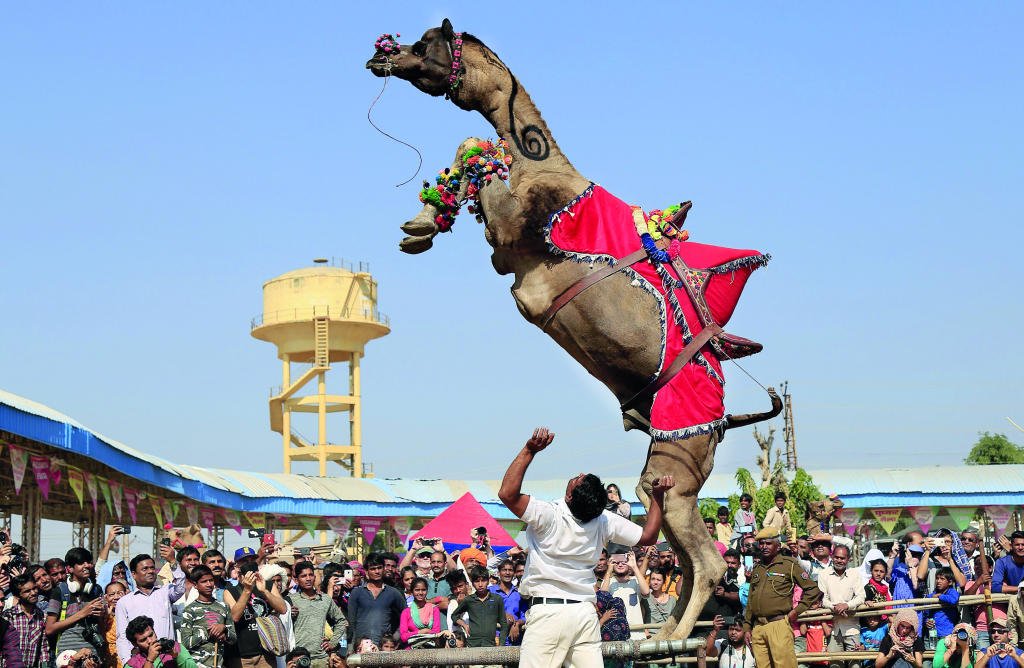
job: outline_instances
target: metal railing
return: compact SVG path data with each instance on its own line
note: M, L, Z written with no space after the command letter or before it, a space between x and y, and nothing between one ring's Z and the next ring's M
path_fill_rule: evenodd
M309 307L286 309L263 313L251 319L251 329L266 325L296 322L310 321L317 317L326 317L332 320L351 320L377 323L390 327L390 318L378 309L354 308L332 308L328 305L316 305Z

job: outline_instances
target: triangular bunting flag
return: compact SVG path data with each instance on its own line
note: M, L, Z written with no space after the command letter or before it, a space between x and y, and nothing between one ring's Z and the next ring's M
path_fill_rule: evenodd
M241 536L241 523L238 515L236 511L229 509L222 509L222 515L227 523Z
M43 455L35 454L31 454L30 459L35 479L45 499L48 499L51 481L49 473L50 469L50 462L49 458Z
M138 492L133 489L125 487L124 490L125 501L128 509L130 518L133 525L137 524L136 516L136 512L138 501Z
M300 516L297 519L310 535L311 537L315 534L320 518Z
M985 506L985 511L992 520L998 532L1003 533L1012 518L1013 513L1011 509L1005 506Z
M377 534L383 522L383 518L360 518L359 522L363 532L364 537L368 546L372 544L374 538Z
M83 497L84 487L84 479L81 471L70 466L68 469L68 479L69 485L72 489L78 501L81 509L83 508L84 496Z
M252 528L257 530L266 528L266 517L264 513L258 512L242 512L243 515Z
M977 507L947 507L946 510L956 525L961 531L967 528L977 511Z
M920 528L923 533L927 534L935 518L935 513L932 507L917 507L912 509L911 510L911 515Z
M898 521L902 512L901 508L882 509L878 508L873 508L872 512L882 528L886 535L890 534Z
M119 522L122 520L122 484L113 480L108 480L107 482L113 502L114 511Z
M14 445L8 445L12 464L13 480L16 494L20 495L20 491L27 465L29 455L26 451Z
M213 508L200 507L199 513L202 524L208 531L213 531L215 522L215 513Z
M502 525L514 540L520 532L524 526L522 522L514 521L512 522L502 523Z
M52 458L50 462L50 469L49 474L51 485L54 488L60 485L62 477L60 466L64 464L63 461L57 458Z
M106 479L96 476L97 485L103 497L108 510L108 516L113 517L113 508L110 490Z
M94 512L98 512L98 490L95 476L87 472L83 472L83 476L85 480L87 489L94 508Z
M187 519L190 526L199 524L199 515L197 506L194 504L186 502L184 505L185 506L186 514Z
M163 518L164 525L169 524L173 526L175 517L174 509L169 500L165 498L161 498L160 502Z
M848 536L852 537L854 536L862 513L862 509L852 508L843 508L839 513L839 519L847 533Z
M326 517L324 518L331 530L343 537L347 535L351 519L342 517Z
M392 527L399 541L400 545L405 546L407 537L412 529L411 524L411 518L405 517L394 517L390 519Z
M160 529L164 528L164 523L162 515L162 509L160 499L156 497L150 497L150 505L156 519L156 526Z

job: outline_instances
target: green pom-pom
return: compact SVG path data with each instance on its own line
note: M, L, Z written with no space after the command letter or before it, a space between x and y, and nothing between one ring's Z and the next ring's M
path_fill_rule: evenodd
M438 208L444 208L445 206L441 198L440 194L436 188L431 188L422 190L419 197L424 204L432 204Z
M470 158L479 154L483 152L482 148L478 146L475 146L467 150L467 151L463 157L464 162Z

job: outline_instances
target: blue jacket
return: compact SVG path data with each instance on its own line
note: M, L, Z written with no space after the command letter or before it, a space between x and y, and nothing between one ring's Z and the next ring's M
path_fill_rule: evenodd
M931 616L935 623L935 628L937 635L941 638L952 633L954 626L960 622L960 614L957 605L960 597L960 593L955 586L952 586L944 592L940 594L936 591L931 594L932 598L938 594L939 601L942 603L942 607L933 611Z

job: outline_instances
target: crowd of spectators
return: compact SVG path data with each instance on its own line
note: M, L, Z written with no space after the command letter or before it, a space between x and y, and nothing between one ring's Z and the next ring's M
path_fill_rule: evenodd
M363 560L340 563L302 554L285 559L269 544L237 549L230 560L218 550L161 545L156 555L138 554L126 562L110 555L122 528L114 526L98 556L79 546L42 563L28 563L6 536L0 536L0 582L5 598L0 620L0 668L197 668L344 668L347 653L421 647L480 647L521 643L528 605L517 589L528 555L518 546L496 555L482 526L467 536L470 547L447 552L441 539L416 539L403 555L372 551ZM752 572L760 557L755 532L770 525L785 536L783 552L794 558L821 591L814 618L791 625L797 652L869 651L878 655L865 666L921 668L925 650L936 651L932 666L1024 667L1024 608L1019 593L1024 575L1024 531L1001 537L992 557L981 558L979 531L908 532L887 551L865 550L858 563L851 563L856 547L851 539L830 533L798 534L782 494L760 524L745 494L735 512L723 507L705 523L727 566L703 609L695 633L707 635L707 655L732 668L755 666L744 617ZM610 544L594 567L597 614L604 640L642 639L669 617L685 583L676 555L666 542L643 549ZM961 597L986 591L1015 594L1011 601L962 606ZM936 599L927 610L874 611L900 599ZM615 485L608 485L608 512L630 515Z

